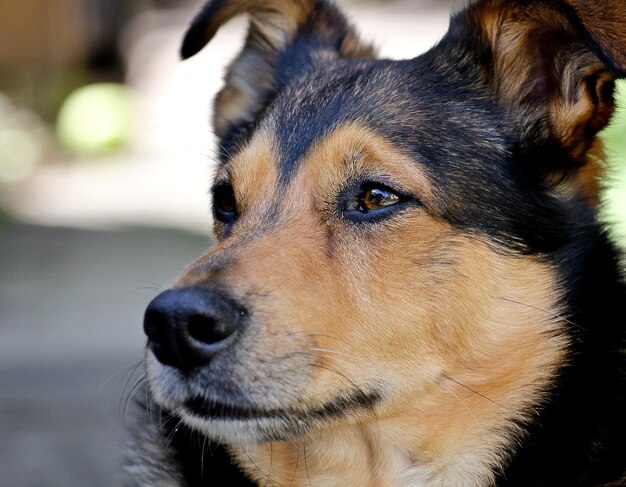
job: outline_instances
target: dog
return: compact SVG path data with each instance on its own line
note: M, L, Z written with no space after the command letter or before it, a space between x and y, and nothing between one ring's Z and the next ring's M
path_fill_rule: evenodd
M475 0L453 16L445 37L427 53L405 62L378 59L372 46L363 42L338 8L328 0L210 0L193 20L182 45L183 59L198 53L228 19L247 12L250 22L244 47L225 75L225 85L215 100L214 128L219 140L219 164L211 191L217 244L187 268L173 286L152 300L145 313L147 389L126 466L130 485L371 487L390 486L626 486L626 290L620 269L620 257L598 217L598 190L604 160L598 134L612 119L616 79L626 77L626 2L619 0Z

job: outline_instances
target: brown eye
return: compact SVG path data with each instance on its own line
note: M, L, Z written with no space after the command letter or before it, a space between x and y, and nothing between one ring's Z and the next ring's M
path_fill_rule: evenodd
M237 218L237 212L236 201L233 189L230 184L223 184L216 186L213 190L213 206L215 218L221 222L227 224L231 223Z
M410 205L415 206L419 205L417 198L395 190L383 183L372 181L366 181L348 188L339 200L342 218L357 223L377 222L393 216L397 210L404 208Z
M378 187L374 187L365 190L365 191L361 197L360 206L361 211L375 211L384 209L396 205L402 200L398 195L388 190Z

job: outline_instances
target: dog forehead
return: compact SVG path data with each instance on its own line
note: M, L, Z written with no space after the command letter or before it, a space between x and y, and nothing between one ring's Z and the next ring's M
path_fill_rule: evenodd
M402 97L388 97L400 83L402 75L392 63L380 62L346 61L338 63L332 67L313 70L286 86L276 99L261 124L262 128L273 133L280 158L278 165L281 183L287 184L295 175L310 149L340 126L349 123L358 123L375 129L379 118L389 119L389 111L399 111Z
M472 88L467 80L457 79L458 73L433 69L432 59L428 56L408 61L360 61L346 60L312 70L288 84L282 89L259 121L257 131L271 133L276 145L277 165L280 183L287 184L295 175L312 147L340 126L351 123L367 127L412 156L416 163L425 164L442 179L452 168L456 172L463 169L473 173L479 166L467 162L472 159L481 159L482 168L489 166L492 158L484 155L497 153L506 143L499 114L493 112L494 104L485 100L484 93L470 93Z

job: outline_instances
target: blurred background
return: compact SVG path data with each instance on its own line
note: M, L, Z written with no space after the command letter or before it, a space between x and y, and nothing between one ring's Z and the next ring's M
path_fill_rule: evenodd
M209 124L211 99L220 87L225 65L241 46L246 21L237 19L223 28L209 46L193 59L180 63L177 52L182 35L199 2L190 0L1 0L0 13L0 477L4 486L109 486L118 483L118 467L123 438L125 404L140 374L135 368L143 353L142 315L146 304L172 281L183 266L211 245L208 188L213 166L214 143ZM384 57L409 58L427 49L445 33L453 0L339 0L366 38L378 44ZM604 192L605 213L618 240L626 243L626 115L621 112L605 135L611 160L611 186ZM621 88L622 105L626 105L626 89Z

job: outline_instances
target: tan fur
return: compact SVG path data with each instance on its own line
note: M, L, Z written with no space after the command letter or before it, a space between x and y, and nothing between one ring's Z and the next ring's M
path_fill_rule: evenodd
M368 127L352 121L323 136L284 176L273 113L259 115L273 96L281 97L277 62L300 30L311 49L304 57L314 69L347 57L371 57L373 52L331 6L311 0L217 0L206 4L184 40L182 55L191 57L229 18L245 12L250 15L250 26L243 50L228 69L225 86L215 101L215 130L230 153L218 170L216 181L233 186L237 208L235 219L216 224L217 245L185 270L176 285L183 288L208 284L209 291L238 305L237 331L204 358L213 360L184 377L182 369L159 367L156 354L148 355L147 370L155 402L211 441L226 447L250 479L268 487L480 487L493 485L541 408L567 360L570 323L561 314L562 291L557 273L541 255L514 251L489 236L453 225L443 216L453 204L440 181L431 180L430 169ZM450 54L461 55L484 76L467 80L499 101L517 146L509 154L522 157L530 178L542 178L564 196L583 196L597 206L602 150L596 136L613 112L611 88L624 63L625 39L610 18L598 25L594 8L584 1L571 0L570 4L580 16L581 26L565 3L525 0L480 0L459 17L469 48L452 43ZM345 201L362 181L381 181L416 200L364 225L344 216ZM613 4L599 0L610 15L624 16ZM243 134L252 123L243 148L231 133ZM562 157L556 140L570 157Z
M374 413L356 413L343 420L328 420L297 441L233 447L233 452L251 477L262 485L325 486L483 486L491 483L494 469L506 458L520 432L514 422L523 421L540 404L550 380L562 364L566 345L558 332L564 324L558 313L559 295L551 268L538 260L505 255L479 239L460 232L432 215L437 212L435 190L422 169L369 130L352 124L340 128L310 151L290 186L277 193L272 138L265 132L255 135L249 147L229 163L218 178L229 174L245 216L237 225L236 232L188 269L179 282L186 286L207 280L229 288L238 296L258 295L252 313L263 321L246 362L268 353L301 354L300 369L308 371L304 392L297 397L283 397L283 406L306 410L320 406L355 384L364 387L382 384L386 396ZM333 218L330 203L350 175L371 173L388 176L401 188L418 195L426 208L367 230L356 231L339 218ZM258 223L270 208L279 209L272 223L260 232ZM320 212L328 220L322 225L318 216ZM216 267L227 268L228 272L213 272Z
M570 177L557 183L558 190L562 193L570 196L583 195L592 207L597 208L600 203L600 198L601 184L606 166L606 159L603 144L601 138L596 138L592 146L587 152L585 158L585 164Z
M561 91L572 90L573 86L577 88L577 93L572 99L564 100L560 98L555 98L551 105L552 124L555 128L557 137L575 159L584 160L595 140L594 136L607 125L613 113L614 107L612 98L607 98L603 93L606 84L614 84L615 76L608 72L602 64L590 54L588 54L588 62L585 68L578 66L569 66L569 70L565 73L561 85ZM584 68L585 78L597 77L593 88L595 93L589 93L587 86L580 82L581 72Z
M547 100L540 100L541 109L548 108L547 117L557 138L571 155L580 162L580 167L563 177L561 172L549 175L560 190L570 193L582 191L594 207L598 205L599 183L603 170L604 155L601 141L595 136L609 121L614 109L610 88L616 77L583 41L577 29L563 13L562 8L536 3L530 8L522 3L494 0L484 2L476 7L476 14L488 43L493 49L494 57L493 80L496 92L503 105L514 110L522 107L529 92L535 86L530 82L532 66L543 46L537 36L538 29L550 29L561 37L563 47L550 62L556 63L559 55L559 85ZM626 0L566 0L566 4L573 8L585 29L617 70L626 71L626 32L623 27L626 23ZM540 117L542 113L535 113L530 119ZM594 77L594 84L585 83Z
M253 222L258 219L262 218L262 214L255 213L249 208L256 208L262 213L264 209L271 208L275 201L278 176L275 164L276 157L275 146L272 135L266 132L259 132L245 150L228 163L219 167L214 180L230 180L238 182L233 186L239 211L245 210L251 213L249 220ZM211 280L213 276L211 269L214 265L215 256L219 254L223 246L219 243L204 256L192 263L177 280L177 287L186 287ZM255 228L247 227L238 231L238 235L256 235ZM223 230L221 223L216 220L214 231L219 236ZM235 246L239 243L232 238Z
M530 7L512 2L508 4L500 0L482 3L477 10L477 17L494 52L493 80L496 93L503 105L515 112L520 111L522 117L538 118L545 115L555 136L574 158L582 161L593 143L595 134L607 124L613 112L613 101L605 88L614 82L615 77L587 46L567 17L552 4L534 4ZM548 61L541 60L541 56L548 56ZM543 66L543 62L550 62L551 66ZM559 81L549 79L556 75Z
M212 16L208 17L203 25L203 43L208 43L213 37L221 26L236 16L247 12L251 14L251 20L256 31L263 35L268 44L278 48L282 47L290 36L294 33L298 25L304 20L314 4L313 0L230 0L221 2L220 7L214 10Z
M525 99L536 86L528 81L532 78L532 67L542 46L537 37L538 29L548 29L561 37L562 47L551 61L559 71L559 82L548 98L539 102L541 111L547 109L547 118L556 137L573 158L579 161L579 167L571 168L564 175L562 169L548 175L548 179L561 191L568 194L583 193L594 207L599 204L599 182L604 168L602 142L595 136L608 122L614 110L610 87L616 78L585 44L566 16L553 6L535 4L530 9L515 3L505 4L498 0L483 3L476 11L486 37L494 50L494 80L497 93L502 103L514 110L522 108L529 102ZM568 2L576 10L585 26L607 52L613 53L616 47L626 48L626 35L621 27L625 21L626 9L619 9L618 4L626 7L625 1L592 3L573 0ZM624 66L625 61L618 55L613 61ZM537 113L525 116L531 121L543 114ZM593 85L585 82L594 78Z

